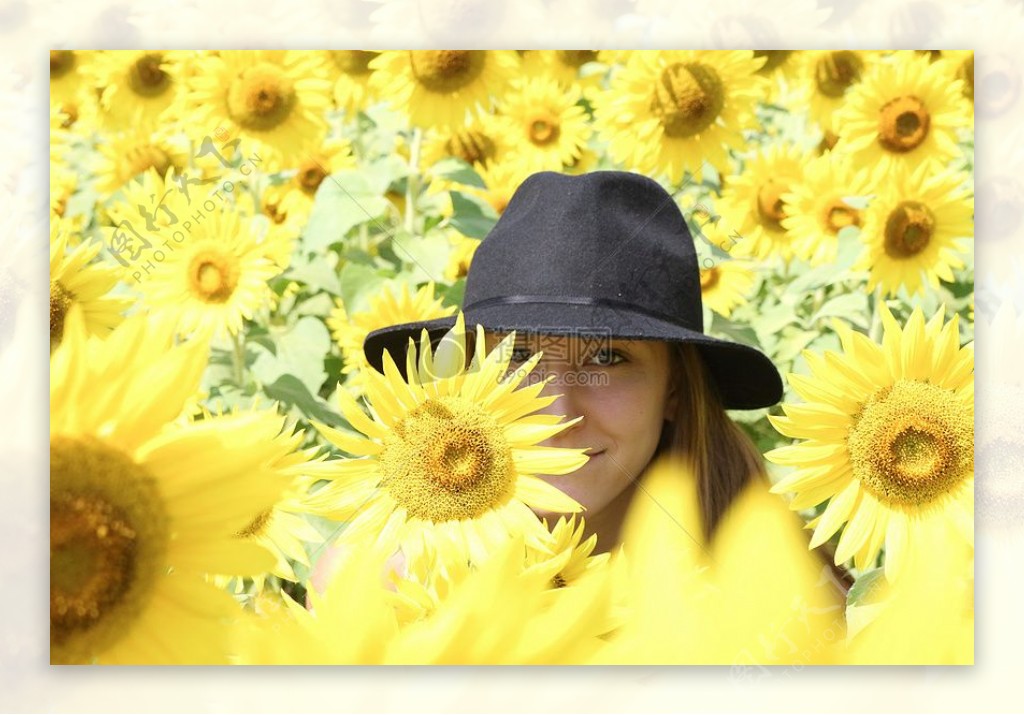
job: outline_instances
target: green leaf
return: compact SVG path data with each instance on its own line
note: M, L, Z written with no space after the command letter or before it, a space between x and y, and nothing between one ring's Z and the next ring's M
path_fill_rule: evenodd
M827 301L821 308L814 317L818 318L835 317L843 319L865 329L869 328L868 307L868 297L866 293L858 291L839 295Z
M369 309L369 298L381 289L389 276L386 272L364 265L353 263L347 263L343 268L340 275L340 293L348 315Z
M364 171L346 170L329 176L321 183L316 195L313 209L303 235L303 242L305 250L314 252L326 250L331 244L343 241L350 229L363 223L375 221L387 212L388 202L384 195L386 189L379 189Z
M773 358L776 363L786 363L791 361L798 356L807 345L819 335L819 331L799 330L793 330L778 340L778 348Z
M331 340L326 327L320 319L310 316L304 316L293 325L282 331L272 330L271 335L276 345L276 354L272 354L261 349L251 368L253 375L264 385L272 384L281 376L290 375L302 383L311 394L318 393L327 376L323 366L323 358L330 351Z
M877 602L885 585L884 568L877 568L863 572L850 589L847 595L847 606L865 605L870 603Z
M293 257L286 275L290 279L301 282L314 291L326 291L334 295L341 295L341 284L335 268L337 259L333 253L327 252L311 261L307 260L297 251Z
M444 279L444 274L451 251L451 245L447 236L441 232L436 232L422 237L409 237L403 240L397 249L397 253L410 268L411 274L415 276L416 282L423 282L429 280L440 284Z
M451 226L467 237L483 239L495 224L497 217L492 208L485 202L460 192L454 191L451 193L453 212L450 222Z
M472 166L462 159L455 157L448 157L438 162L431 167L431 171L439 176L459 184L481 188L487 188L481 177L473 170Z
M264 385L264 391L271 398L287 406L296 408L308 418L314 419L331 424L336 424L340 421L340 417L328 408L327 403L311 394L305 385L293 375L286 374L279 377L271 383Z

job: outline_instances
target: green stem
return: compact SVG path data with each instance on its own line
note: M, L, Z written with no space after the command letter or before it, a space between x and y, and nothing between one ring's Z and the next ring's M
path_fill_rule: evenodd
M245 375L245 352L244 339L240 331L232 335L233 350L232 357L232 361L234 373L234 381L239 387L243 386Z
M874 299L871 306L872 314L871 325L869 331L869 336L871 340L877 343L881 342L883 327L880 309L880 306L883 299L881 286L878 286L873 294Z
M410 153L410 172L407 178L406 186L405 229L411 236L414 232L414 223L415 219L414 200L418 186L418 167L422 136L422 131L418 127L413 129L412 143Z

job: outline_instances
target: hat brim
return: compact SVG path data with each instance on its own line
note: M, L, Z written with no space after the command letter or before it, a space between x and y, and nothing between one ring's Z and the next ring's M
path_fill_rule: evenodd
M774 405L782 398L783 390L781 378L775 366L763 353L749 346L712 337L654 317L626 310L599 305L583 305L556 303L520 303L513 305L486 306L464 313L467 327L482 325L485 329L500 332L515 330L557 335L594 335L630 340L655 340L693 344L698 349L716 385L724 406L729 409L756 409ZM455 316L391 326L373 331L365 338L364 351L369 365L383 372L383 353L389 351L404 376L405 356L410 337L418 344L423 330L427 331L432 342L436 343L456 322Z

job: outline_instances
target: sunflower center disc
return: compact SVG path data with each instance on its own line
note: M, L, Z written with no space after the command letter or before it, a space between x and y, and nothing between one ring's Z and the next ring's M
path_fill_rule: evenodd
M231 86L228 93L227 105L230 116L243 128L260 131L268 131L278 126L287 120L296 103L296 95L291 81L282 73L280 69L269 63L262 63L245 71Z
M50 79L59 78L73 70L75 66L75 57L73 51L59 50L50 50Z
M832 233L837 233L843 228L850 226L861 226L860 213L840 200L834 200L825 209L826 224Z
M163 572L169 529L164 503L150 474L126 455L94 440L71 439L57 436L51 439L50 552L50 638L55 662L78 661L116 641L130 629Z
M326 178L327 174L319 163L312 162L301 166L296 177L302 190L308 194L314 195L322 182Z
M973 419L950 391L928 383L900 380L893 386L880 391L868 400L848 437L848 447L855 477L878 498L890 503L916 505L929 502L950 492L973 471Z
M659 118L667 136L675 138L685 138L699 133L713 124L723 108L725 97L721 80L713 68L697 63L676 63L663 70L656 84L651 104L651 112Z
M902 153L911 151L921 144L927 137L930 124L930 115L922 101L913 96L906 96L888 101L879 111L879 143L886 149L893 152Z
M825 54L815 65L815 81L819 92L827 97L834 98L842 97L848 88L860 79L863 68L863 62L857 54L851 51L837 51Z
M700 285L703 292L714 287L719 282L720 276L720 269L716 266L709 269L702 269L700 272Z
M362 51L332 51L331 54L334 61L338 68L344 73L350 75L367 75L370 71L368 63L377 56L378 52Z
M50 280L50 338L51 344L59 342L63 334L64 322L72 301L72 294L58 281Z
M410 516L434 522L475 518L508 502L515 492L516 472L510 448L495 418L469 401L458 397L445 397L428 400L414 409L396 425L386 440L380 460L384 486L399 505L405 508Z
M926 205L919 202L906 201L900 203L889 215L886 221L885 230L884 250L888 256L898 259L907 259L919 253L927 247L935 230L935 216Z
M144 55L131 66L128 77L128 82L133 92L141 96L150 97L158 96L167 90L171 84L171 77L161 69L162 55L153 53Z
M770 179L759 188L757 198L758 211L762 224L775 230L780 231L784 230L781 224L782 219L786 217L782 196L789 191L789 187L774 180Z
M429 51L410 51L412 72L419 84L429 91L440 93L450 93L469 85L480 75L484 68L484 54L480 51L433 50Z
M223 255L212 251L203 251L192 259L189 271L190 285L195 295L205 302L212 303L222 303L227 301L233 293L237 284L237 277L230 264Z
M493 140L482 132L474 130L460 130L447 141L445 148L450 155L460 158L472 165L478 162L484 164L495 156L495 146Z
M558 120L546 112L535 115L527 120L526 124L528 128L528 136L531 142L536 145L541 146L547 145L557 141L560 134L560 128Z

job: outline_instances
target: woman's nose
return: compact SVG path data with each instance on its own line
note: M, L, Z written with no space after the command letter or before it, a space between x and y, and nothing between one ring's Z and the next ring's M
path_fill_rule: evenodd
M560 416L567 422L583 416L580 400L576 389L565 380L563 375L554 370L554 378L546 384L539 396L546 397L555 397L551 403L537 412L540 414ZM565 446L565 437L576 429L582 424L583 420L578 420L553 437L540 443L544 446Z

